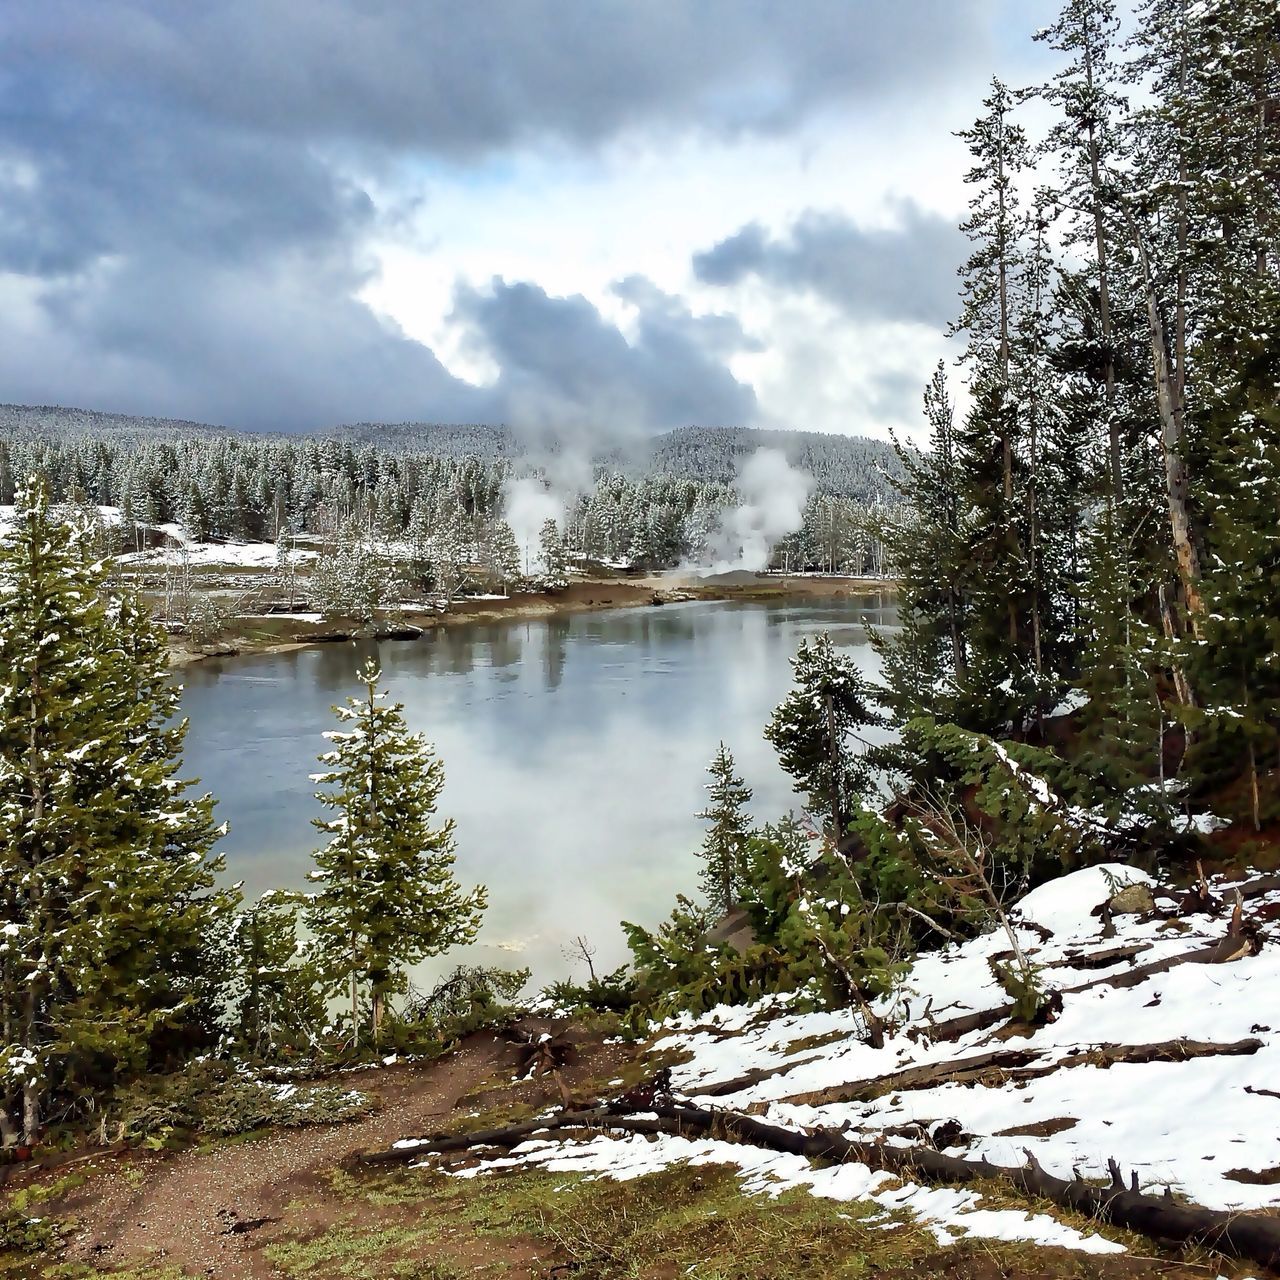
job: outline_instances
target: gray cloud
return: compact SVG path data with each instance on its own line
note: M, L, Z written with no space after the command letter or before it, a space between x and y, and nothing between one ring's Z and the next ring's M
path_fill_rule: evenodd
M0 384L5 399L21 402L74 404L132 413L176 416L256 429L297 430L357 419L479 421L490 407L475 389L451 376L428 348L403 336L349 296L355 279L343 264L316 260L230 265L158 253L92 277L54 285L46 293L34 319L16 328L0 286L0 330L9 330L0 345Z
M752 223L694 258L694 272L703 283L725 286L754 276L776 287L813 293L858 319L915 322L941 328L953 317L956 307L955 273L965 256L965 241L953 222L922 210L909 200L898 202L896 227L863 229L843 215L810 211L801 216L783 237L773 237L760 225Z
M359 250L386 217L352 175L395 176L439 160L462 165L498 151L558 141L582 148L625 133L782 131L834 100L878 101L914 91L924 73L935 85L985 57L991 42L992 0L916 0L910 7L807 0L801 21L789 0L658 0L488 0L483 4L374 0L227 0L211 5L168 4L165 0L45 0L5 6L0 54L0 305L0 399L64 402L286 429L352 417L474 418L527 402L568 408L616 402L642 423L739 420L754 410L753 396L724 368L724 354L745 342L729 320L695 321L672 300L646 296L631 346L583 302L507 285L459 303L504 366L497 391L480 392L450 376L430 351L380 322L353 296L368 277ZM515 330L515 315L533 313L568 345L558 348Z
M486 0L483 4L381 0L225 0L213 5L174 5L155 0L46 0L9 7L6 44L13 67L52 65L78 69L80 92L162 98L180 112L275 136L370 141L400 149L453 154L505 147L554 135L576 142L596 142L630 126L659 122L721 130L785 128L816 103L914 90L923 71L937 84L991 43L992 6L982 0L912 0L911 5L852 4L847 0L806 0L801 13L790 0L656 0Z
M637 308L636 334L630 342L583 297L553 298L538 286L495 279L486 290L460 289L453 317L470 326L479 345L496 363L501 373L489 392L500 418L526 431L539 432L555 427L587 431L601 428L616 436L691 424L718 425L748 423L757 413L754 391L731 376L724 360L735 351L753 348L752 342L729 316L694 317L681 303L640 277L632 277L614 286L617 294Z

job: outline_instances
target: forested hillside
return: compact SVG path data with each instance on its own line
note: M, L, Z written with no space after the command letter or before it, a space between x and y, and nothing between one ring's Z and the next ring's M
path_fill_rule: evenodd
M504 427L369 423L305 436L234 434L197 424L68 410L7 406L0 409L0 505L11 505L19 478L38 472L47 476L55 497L119 509L125 524L180 525L189 538L259 541L310 533L368 544L389 540L446 546L451 558L488 564L513 536L501 526L554 518L568 554L653 568L723 555L721 526L741 499L734 486L747 460L762 448L776 450L800 476L809 500L775 536L791 535L778 554L791 568L884 572L881 529L898 503L890 480L900 468L888 444L855 437L690 427L624 451L604 436L596 457L577 456L565 445L528 450ZM516 529L524 551L540 530ZM517 480L526 503L514 511Z

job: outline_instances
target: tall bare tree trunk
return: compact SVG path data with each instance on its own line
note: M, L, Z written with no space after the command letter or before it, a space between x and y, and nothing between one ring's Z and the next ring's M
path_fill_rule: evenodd
M1177 368L1171 363L1146 247L1135 220L1129 216L1130 229L1141 267L1148 317L1149 339L1152 353L1157 403L1161 421L1161 445L1166 481L1166 493L1174 552L1192 633L1198 637L1203 608L1200 584L1202 572L1187 501L1188 475L1183 453L1185 445L1185 381L1181 364L1185 357L1185 315L1180 297L1175 322L1175 341L1179 352ZM1178 290L1185 288L1180 269Z
M1113 502L1118 506L1124 497L1124 486L1120 429L1115 410L1115 375L1108 258L1101 180L1101 161L1096 122L1090 119L1087 133L1087 149L1089 158L1095 245L1098 267L1100 333L1104 350L1104 380L1109 450L1109 464ZM1094 56L1093 37L1086 14L1083 20L1084 30L1082 42L1084 68L1087 87L1091 95L1094 88Z

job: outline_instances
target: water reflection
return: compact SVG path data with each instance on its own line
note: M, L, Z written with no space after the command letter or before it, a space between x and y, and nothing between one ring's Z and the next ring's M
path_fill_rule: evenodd
M442 808L458 822L460 875L489 884L491 908L474 956L490 963L531 964L542 978L565 970L559 947L580 932L596 943L606 966L624 958L619 918L652 923L666 913L675 892L695 884L705 764L723 737L756 793L753 808L760 817L778 816L797 802L760 731L789 682L789 661L801 636L825 629L870 673L876 662L861 621L892 624L892 601L876 597L791 604L697 603L441 629L416 642L384 644L376 651L394 698L404 702L409 723L435 741L447 767ZM232 823L223 847L231 874L252 894L273 886L302 887L317 836L309 821L317 813L308 776L332 722L330 706L354 692L354 672L371 647L328 644L285 654L201 664L184 671L188 767L219 799L218 815Z

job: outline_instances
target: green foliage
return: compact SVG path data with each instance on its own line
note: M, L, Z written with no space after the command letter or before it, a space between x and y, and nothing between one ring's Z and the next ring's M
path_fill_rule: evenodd
M710 796L709 805L695 816L709 823L700 856L703 862L701 886L710 903L723 912L731 911L741 891L744 874L743 864L751 819L745 810L752 797L752 791L736 773L733 755L722 741L707 771L713 780L706 788Z
M902 866L878 852L852 863L828 846L815 853L810 835L793 820L765 827L748 841L743 906L754 939L741 948L709 941L710 914L681 896L671 917L654 932L624 923L636 971L636 1021L665 1017L680 1011L702 1012L717 1005L742 1003L767 994L792 993L799 1003L811 1007L842 1007L887 993L903 973L910 934L893 912L879 911L877 893L885 887L909 895Z
M312 947L299 938L299 917L306 901L305 895L269 890L255 903L238 912L233 922L229 949L236 984L229 1012L233 1039L251 1056L266 1060L297 1055L314 1049L325 1020L325 1003L321 989L321 977Z
M314 779L328 789L317 792L318 801L335 815L314 822L331 840L316 855L317 868L310 877L319 886L305 916L315 940L321 976L329 995L348 998L352 1035L358 1038L362 996L369 1000L371 1028L376 1041L388 997L405 990L407 967L475 939L486 902L483 886L464 893L454 875L454 827L451 819L436 825L435 812L443 781L443 766L423 737L408 732L400 704L386 705L377 666L369 662L359 675L367 693L334 710L346 729L325 734L334 746L319 758L324 770Z
M514 1003L530 979L530 969L508 970L492 967L459 965L427 994L411 994L398 1021L416 1033L424 1033L446 1046L478 1030L503 1022L515 1012Z
M0 795L0 1007L11 1038L3 1053L3 1096L23 1095L23 1125L32 1140L50 1096L85 1098L130 1074L184 1054L212 1039L223 967L215 946L236 894L214 888L219 863L210 852L218 837L209 796L193 796L179 774L185 724L177 717L179 690L168 679L165 641L132 594L107 589L109 566L95 557L90 530L65 523L50 509L47 488L38 480L20 494L16 523L0 544Z
M866 754L851 749L849 739L857 729L876 722L865 683L851 657L836 651L829 634L823 632L812 640L802 639L793 660L794 688L774 711L764 735L775 748L782 768L794 778L796 790L805 795L812 811L824 817L830 839L843 846L856 802L870 787L870 769Z
M541 997L554 1008L571 1014L580 1013L626 1014L637 1001L637 981L629 966L624 965L605 975L590 978L586 983L577 983L567 980L553 982L542 989Z
M1018 964L1010 961L996 963L993 967L995 977L1014 1005L1014 1018L1026 1023L1035 1022L1045 1003L1048 994L1042 982L1040 970L1034 966Z
M58 1248L62 1241L62 1231L57 1223L47 1218L29 1215L24 1209L10 1205L0 1206L0 1257L7 1253L24 1254L47 1254Z
M101 1122L106 1138L157 1147L198 1134L222 1137L245 1133L267 1126L294 1127L354 1120L368 1113L371 1104L363 1094L336 1086L304 1082L273 1082L261 1079L244 1065L220 1059L197 1059L175 1074L145 1078L121 1089Z
M905 726L904 735L919 758L917 778L930 779L929 783L914 782L915 792L926 800L926 813L941 809L968 816L990 853L990 873L1001 885L1029 887L1101 858L1104 814L1081 809L1072 800L1084 788L1076 769L1050 750L1012 741L1001 742L953 725L918 719Z

